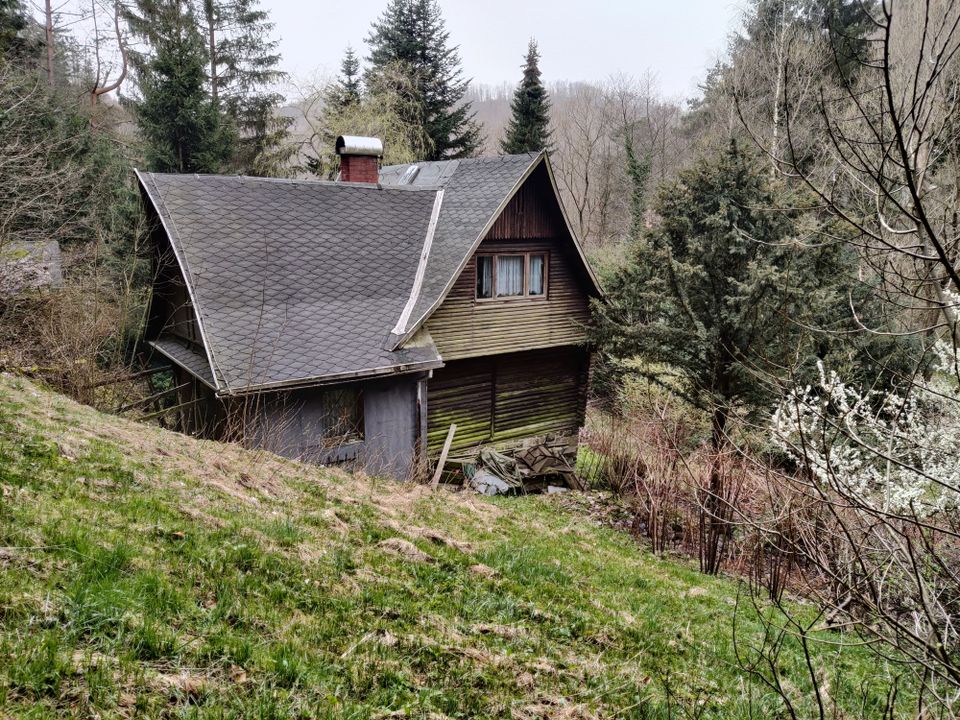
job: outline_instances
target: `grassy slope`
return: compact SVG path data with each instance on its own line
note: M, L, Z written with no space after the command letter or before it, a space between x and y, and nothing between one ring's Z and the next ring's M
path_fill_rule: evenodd
M562 509L554 496L491 501L364 478L188 438L106 416L18 379L0 375L0 716L339 717L667 717L672 696L704 717L745 717L749 701L767 717L775 706L760 686L745 679L734 663L731 634L735 584L698 575L692 568L650 557L629 538ZM866 679L878 671L871 659L846 652L834 664ZM797 654L782 661L789 682L803 686ZM747 620L742 632L748 639L758 626Z

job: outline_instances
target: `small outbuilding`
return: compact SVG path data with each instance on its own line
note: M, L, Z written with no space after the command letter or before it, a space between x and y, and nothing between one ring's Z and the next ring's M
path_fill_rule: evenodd
M452 423L457 425L451 455L466 456L485 444L507 449L546 438L574 451L586 404L590 357L585 330L591 299L602 292L564 213L548 157L543 153L378 167L383 148L375 138L339 138L341 174L335 182L238 177L137 173L153 227L155 275L147 340L176 367L180 429L196 435L233 440L317 463L355 462L376 473L410 477L439 453Z

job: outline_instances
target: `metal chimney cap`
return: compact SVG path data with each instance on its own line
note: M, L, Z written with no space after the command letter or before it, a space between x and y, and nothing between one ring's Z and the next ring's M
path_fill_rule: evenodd
M383 153L383 143L379 138L356 136L339 136L336 141L335 150L338 155L352 155L382 157Z

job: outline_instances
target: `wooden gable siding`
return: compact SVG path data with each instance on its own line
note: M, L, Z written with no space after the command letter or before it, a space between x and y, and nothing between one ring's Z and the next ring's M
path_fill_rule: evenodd
M485 238L491 240L508 240L520 238L535 239L556 238L566 236L568 232L553 193L545 168L542 164L518 190L507 206L491 227Z
M171 335L195 347L201 348L202 344L194 308L184 278L168 241L162 230L158 230L159 234L154 240L155 255L154 260L154 268L155 278L152 290L148 335L151 339L166 335Z
M551 434L575 435L583 422L586 399L588 355L584 348L563 347L496 356L491 358L474 358L454 361L435 372L428 385L428 404L427 450L430 455L439 454L450 424L457 423L457 430L451 447L457 455L483 444L510 446L523 439Z
M445 361L495 354L582 343L586 340L585 325L590 318L586 278L545 171L542 165L519 190L493 225L478 249L477 254L520 251L545 252L549 255L546 297L502 300L476 300L476 253L468 262L441 306L435 311L426 325Z

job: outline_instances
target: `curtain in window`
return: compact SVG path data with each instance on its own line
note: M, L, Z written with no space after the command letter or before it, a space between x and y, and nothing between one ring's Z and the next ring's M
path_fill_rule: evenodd
M493 286L493 258L489 256L481 256L477 258L477 284L476 293L478 298L491 298L493 295L492 284Z
M539 296L544 294L544 255L530 255L529 266L529 274L528 291L530 295L535 295Z
M518 296L523 295L523 289L524 257L516 255L497 256L497 296Z

